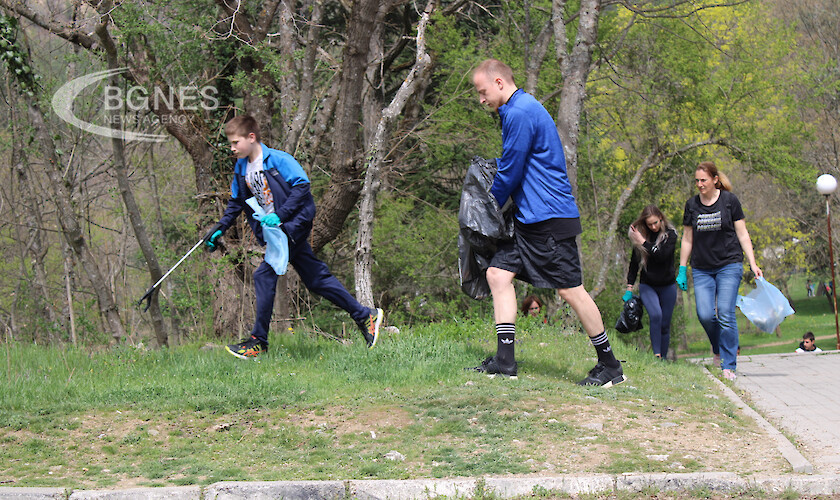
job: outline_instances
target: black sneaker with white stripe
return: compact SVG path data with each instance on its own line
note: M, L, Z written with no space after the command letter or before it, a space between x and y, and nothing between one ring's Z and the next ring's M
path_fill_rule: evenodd
M607 367L604 363L598 362L589 372L586 378L577 383L578 385L585 386L599 386L607 388L617 385L627 380L620 365L615 368Z
M500 374L513 377L517 375L518 367L517 363L515 361L510 365L504 365L500 364L495 356L486 358L479 366L471 368L467 368L468 370L472 370L490 375Z

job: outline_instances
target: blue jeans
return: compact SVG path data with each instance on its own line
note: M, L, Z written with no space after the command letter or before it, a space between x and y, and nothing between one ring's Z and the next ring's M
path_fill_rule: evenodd
M670 329L672 316L677 297L677 283L663 286L653 286L640 283L639 288L641 299L648 313L650 328L650 337L653 353L666 359L668 353L670 340Z
M737 348L739 344L739 335L735 310L739 287L743 272L742 263L732 263L716 269L708 270L692 268L697 316L710 341L714 354L719 354L721 358L721 369L736 370Z

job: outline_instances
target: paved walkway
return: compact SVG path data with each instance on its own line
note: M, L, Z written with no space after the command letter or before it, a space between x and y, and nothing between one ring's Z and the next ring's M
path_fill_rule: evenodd
M795 437L803 453L813 465L816 473L829 474L840 474L840 351L828 351L820 353L743 355L738 357L736 388L746 391L751 404L776 427Z

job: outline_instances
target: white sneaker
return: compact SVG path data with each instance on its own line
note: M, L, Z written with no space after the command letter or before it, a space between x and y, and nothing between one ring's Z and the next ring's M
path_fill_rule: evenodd
M732 381L736 380L736 375L734 371L729 369L723 369L722 372L723 377L727 380Z

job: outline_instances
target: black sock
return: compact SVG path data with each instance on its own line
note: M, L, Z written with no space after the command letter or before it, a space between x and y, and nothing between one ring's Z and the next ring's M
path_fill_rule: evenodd
M590 341L595 348L597 353L598 361L610 368L615 368L621 365L620 364L615 357L613 353L607 336L605 332L602 333L594 337L590 337Z
M514 350L515 324L511 323L496 323L497 341L497 351L496 358L500 365L509 366L515 362Z

